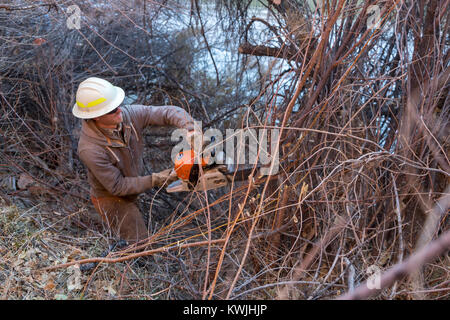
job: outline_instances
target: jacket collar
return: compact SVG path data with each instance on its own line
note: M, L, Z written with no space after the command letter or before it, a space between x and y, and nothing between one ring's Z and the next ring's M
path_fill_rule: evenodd
M90 119L82 121L81 135L85 137L89 141L95 144L103 146L116 147L128 147L132 129L132 125L128 115L124 107L123 112L123 120L122 124L123 128L124 141L113 139L101 131L96 125L94 120L90 120Z

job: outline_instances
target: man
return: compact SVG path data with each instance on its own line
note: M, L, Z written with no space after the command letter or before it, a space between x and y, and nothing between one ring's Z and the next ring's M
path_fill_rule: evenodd
M189 130L189 136L193 135L194 121L190 115L183 109L175 106L164 106L160 107L136 105L126 106L122 104L125 94L123 90L100 78L91 77L81 83L77 91L75 104L72 110L73 115L83 120L78 147L78 153L81 160L88 167L88 179L91 189L91 199L97 211L113 232L122 239L130 243L138 242L148 237L147 229L142 215L136 203L138 195L148 189L156 187L162 187L177 179L175 172L170 169L142 177L143 129L150 125L171 125Z

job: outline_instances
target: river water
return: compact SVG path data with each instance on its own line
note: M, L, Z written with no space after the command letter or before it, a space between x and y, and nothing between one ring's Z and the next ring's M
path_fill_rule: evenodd
M226 95L236 97L234 104L244 104L259 92L261 75L265 75L270 66L272 72L276 67L280 70L287 66L283 60L266 57L255 57L239 54L238 48L243 38L236 26L231 27L226 18L219 16L219 10L216 5L215 1L201 1L201 20L203 24L204 38L202 34L202 28L199 19L195 19L190 16L190 1L159 15L156 24L164 29L167 33L172 34L175 41L185 42L189 49L185 54L192 55L192 64L190 68L190 72L194 79L200 81L199 85L201 89L205 89L205 82L217 85L214 92L217 101L211 103L229 103L229 100L219 98ZM268 10L260 1L253 1L247 12L247 22L253 17L260 18L270 22L275 22ZM264 24L258 22L253 24L251 29L252 38L258 38L258 44L266 44L273 36ZM128 104L137 98L134 94L127 97Z

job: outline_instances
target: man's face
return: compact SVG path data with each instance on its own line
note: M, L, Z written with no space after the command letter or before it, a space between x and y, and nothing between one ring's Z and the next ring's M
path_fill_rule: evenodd
M94 119L95 120L96 120L98 125L102 127L105 126L109 126L109 127L113 126L117 126L119 124L123 121L122 112L120 108L121 107L117 107L113 113L109 113L102 116Z

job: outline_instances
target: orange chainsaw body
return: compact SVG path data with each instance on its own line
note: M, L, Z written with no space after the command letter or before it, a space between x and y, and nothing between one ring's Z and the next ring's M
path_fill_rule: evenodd
M194 168L197 164L196 162L194 150L186 150L188 151L183 151L178 154L175 159L174 169L176 172L178 177L183 180L187 180L192 179L192 174L195 170ZM201 158L201 164L203 169L208 163L208 158Z
M231 180L236 181L246 181L254 172L254 168L247 168L235 170L231 159L226 158L223 151L217 152L214 148L207 157L201 157L200 164L197 156L192 149L178 153L174 160L174 168L179 180L173 182L165 189L168 193L188 191L205 191L222 187L228 185ZM211 137L211 143L216 140Z
M175 181L166 188L167 193L195 190L196 191L204 191L221 187L228 184L228 178L219 170L220 166L212 164L208 164L210 158L201 158L201 166L202 170L200 170L200 166L193 150L187 150L179 153L175 158L174 169L180 180Z

